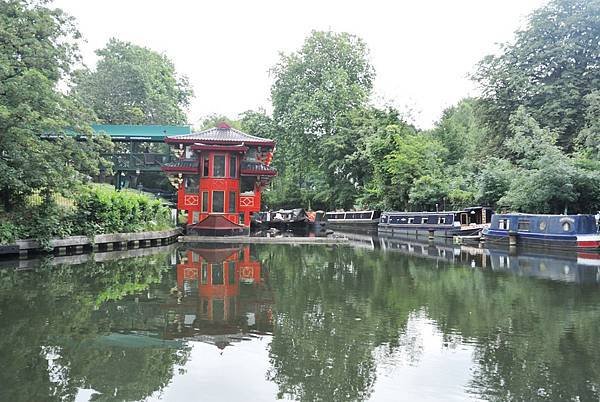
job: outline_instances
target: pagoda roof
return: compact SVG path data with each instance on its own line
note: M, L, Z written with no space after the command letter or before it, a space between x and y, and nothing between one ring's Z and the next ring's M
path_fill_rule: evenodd
M169 136L164 140L168 143L192 143L215 144L219 144L230 145L234 144L255 145L274 146L275 144L273 140L248 134L231 127L224 123L220 123L218 126L205 130L188 134Z

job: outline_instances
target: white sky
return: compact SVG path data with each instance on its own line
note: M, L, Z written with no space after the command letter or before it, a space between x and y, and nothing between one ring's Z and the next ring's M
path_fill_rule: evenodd
M81 32L86 40L82 47L84 62L93 67L96 60L94 50L103 47L112 36L164 53L174 61L177 71L188 76L196 94L188 114L190 123L196 124L202 117L212 113L223 114L233 118L243 111L262 107L270 111L270 88L272 81L268 71L278 60L279 52L289 53L298 49L312 29L350 32L364 39L371 50L371 61L377 73L373 101L377 105L390 104L411 115L412 121L422 128L429 128L441 115L442 110L464 97L477 94L476 88L467 76L483 56L497 51L497 44L512 39L514 30L525 25L527 14L544 4L546 0L470 0L348 1L306 0L293 2L281 0L254 1L206 0L191 1L113 0L55 0L54 5L63 9L76 18Z

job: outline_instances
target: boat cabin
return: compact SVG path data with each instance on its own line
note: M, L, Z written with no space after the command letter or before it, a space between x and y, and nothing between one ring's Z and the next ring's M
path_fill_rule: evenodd
M343 211L327 212L325 215L326 220L329 222L362 222L360 221L369 222L379 219L381 215L381 211L373 210L367 211Z
M379 226L379 232L384 233L418 234L421 232L432 232L436 235L448 236L449 237L456 235L475 235L485 227L488 226L493 214L492 208L484 207L472 207L459 211L425 212L387 212L381 215Z

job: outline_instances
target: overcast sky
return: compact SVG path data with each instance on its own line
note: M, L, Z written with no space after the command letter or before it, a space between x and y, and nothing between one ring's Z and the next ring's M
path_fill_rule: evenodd
M442 110L464 97L477 94L477 89L467 76L484 55L497 52L498 44L512 39L514 31L525 24L528 14L547 2L543 0L363 1L332 1L322 0L284 1L238 1L216 0L209 1L91 0L55 0L54 4L76 18L81 32L86 40L81 50L86 65L93 67L96 60L94 50L103 47L111 36L166 53L174 62L178 72L188 76L196 94L188 114L190 122L196 124L202 117L212 113L223 114L233 118L243 111L261 107L271 111L269 94L272 81L268 71L278 60L279 52L289 53L298 49L311 30L347 31L363 38L369 46L371 61L376 71L375 89L372 101L377 105L390 104L412 115L412 121L422 128L429 128L441 115Z

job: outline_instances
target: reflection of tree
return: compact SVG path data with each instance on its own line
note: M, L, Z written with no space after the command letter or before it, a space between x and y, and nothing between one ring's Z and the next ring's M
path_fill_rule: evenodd
M110 314L97 314L101 303L149 288L151 284L160 282L162 275L170 269L165 254L101 263L91 262L77 266L42 267L36 271L23 272L0 270L0 361L4 362L0 375L0 399L15 401L50 400L74 400L77 387L91 387L118 399L142 399L165 386L172 376L172 367L185 361L185 350L156 347L137 349L94 343L98 338L110 333L113 321ZM54 359L52 364L47 361L50 357Z
M274 335L270 350L272 369L268 376L279 385L279 397L286 395L303 400L363 400L369 397L375 380L375 363L373 354L374 348L385 343L392 349L397 346L399 333L405 325L411 302L403 299L402 293L410 283L394 277L391 271L384 269L369 254L360 254L347 248L322 250L296 247L280 247L276 248L263 248L271 273L271 284L275 293Z
M600 335L600 312L595 308L600 302L600 296L595 288L587 288L569 284L542 281L521 277L490 274L459 268L437 271L423 270L421 266L414 266L411 272L418 284L416 292L422 300L429 300L428 313L446 333L459 332L465 337L474 339L477 345L475 356L478 365L471 386L473 392L492 400L507 400L507 395L516 400L569 400L577 396L582 400L597 400L600 396L600 352L595 346Z
M600 334L599 289L481 271L423 259L343 248L264 247L256 249L270 269L272 287L275 293L274 332L270 353L272 368L267 376L279 386L279 395L304 400L365 400L371 395L377 365L382 362L381 350L387 350L389 358L412 362L418 361L420 348L409 343L420 341L406 336L406 323L410 316L423 312L434 321L443 336L446 348L463 341L474 345L475 370L468 391L489 400L569 400L577 397L581 400L597 400L600 396L600 350L596 347Z

